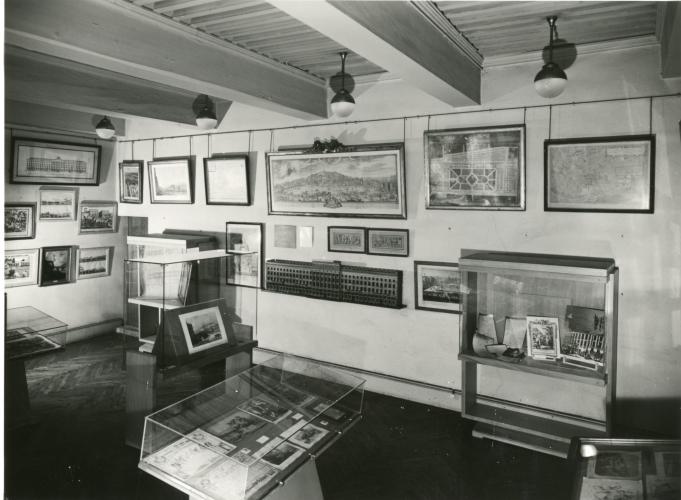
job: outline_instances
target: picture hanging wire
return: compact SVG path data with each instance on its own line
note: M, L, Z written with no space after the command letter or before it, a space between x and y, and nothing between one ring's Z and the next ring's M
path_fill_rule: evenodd
M134 160L135 156L134 150L135 142L136 141L132 141L131 144L131 159Z
M248 133L248 142L247 155L250 155L251 149L252 134L252 130L249 130Z
M527 109L525 106L523 109L523 125L526 125L526 119Z
M652 131L653 111L653 98L651 95L649 103L649 134L652 135Z
M191 158L192 154L192 146L193 140L192 142L193 136L194 135L190 135L188 136L189 142L189 155Z
M156 159L156 143L157 139L153 139L152 150L152 155L153 159Z
M275 152L273 151L274 135L274 129L270 129L270 149L269 147L270 152Z
M430 131L431 117L431 115L428 115L427 118L427 126L426 131Z
M211 156L212 146L212 134L209 134L207 138L207 155L210 159Z
M551 138L552 120L552 105L549 105L549 119L548 136L549 141Z
M403 143L406 143L406 129L407 117L405 116L403 120Z

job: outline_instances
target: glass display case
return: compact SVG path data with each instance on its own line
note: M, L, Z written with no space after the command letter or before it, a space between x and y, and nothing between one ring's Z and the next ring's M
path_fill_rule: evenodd
M681 441L665 439L626 439L582 438L578 437L573 439L569 457L574 470L574 480L571 498L575 500L610 499L672 500L681 499Z
M501 252L462 251L460 261L462 296L462 315L460 323L460 359L462 363L462 416L479 422L473 435L495 439L566 457L572 436L606 436L610 434L615 390L618 270L613 259Z
M357 377L292 356L280 355L146 417L139 468L195 498L235 500L263 498L285 482L294 484L297 471L321 453L361 418L364 380Z

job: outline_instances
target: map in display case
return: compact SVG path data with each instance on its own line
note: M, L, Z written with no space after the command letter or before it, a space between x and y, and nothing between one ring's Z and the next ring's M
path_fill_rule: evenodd
M146 420L139 467L194 498L235 500L244 498L261 499L285 481L312 457L317 456L361 419L364 380L290 355L280 355L148 416Z

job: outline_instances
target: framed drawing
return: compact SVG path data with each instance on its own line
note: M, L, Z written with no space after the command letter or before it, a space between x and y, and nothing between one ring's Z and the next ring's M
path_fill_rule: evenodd
M266 168L268 200L268 213L279 215L303 215L345 217L406 218L406 205L404 163L404 143L367 146L349 146L343 152L323 153L311 153L301 150L272 153L266 153L267 164Z
M216 155L210 158L204 158L204 171L206 204L229 205L250 205L250 198L248 168L248 157L244 155Z
M25 249L23 250L5 250L4 284L6 288L27 285L35 285L38 283L39 261L40 249Z
M377 255L408 257L409 253L409 231L406 229L391 229L367 228L367 253Z
M151 203L182 204L192 204L194 200L193 178L190 157L176 157L174 158L164 158L158 159L148 162L148 167L150 182L150 189Z
M95 278L110 275L111 271L111 260L114 247L99 247L97 248L79 248L77 254L77 279Z
M82 144L52 141L18 137L12 137L11 154L12 152L10 182L26 184L58 184L95 186L99 184L101 146L93 144Z
M38 219L47 221L76 220L76 215L78 192L78 188L56 187L41 187L39 191L39 196Z
M139 204L143 202L143 168L144 162L140 160L125 160L119 164L119 199L121 203L130 203Z
M228 338L220 309L217 305L179 314L178 317L183 332L189 354L199 352L224 344L228 343Z
M544 144L544 211L654 213L655 135L635 135L630 136L559 139L546 140Z
M361 227L333 226L328 226L328 251L333 252L362 253L366 253L366 232L365 228Z
M73 263L73 246L54 246L52 247L43 247L41 251L40 276L40 286L48 286L68 283L73 281L73 273L72 269Z
M113 201L81 201L79 213L80 211L79 233L83 234L117 232L117 202Z
M555 317L527 316L526 320L527 324L527 356L538 359L554 360L560 357L560 347L559 320Z
M511 125L507 126L427 131L424 133L426 209L525 210L525 125Z
M5 240L28 239L35 238L36 216L37 203L7 203L5 206L5 215L4 236Z
M262 287L263 249L263 233L264 225L260 223L240 222L226 222L226 248L229 253L239 254L228 260L227 280L228 284L252 287Z
M297 248L297 226L293 225L284 225L274 224L274 248L291 248L293 249Z
M442 262L414 261L415 289L415 308L419 309L457 314L460 313L460 291L461 277L458 264Z

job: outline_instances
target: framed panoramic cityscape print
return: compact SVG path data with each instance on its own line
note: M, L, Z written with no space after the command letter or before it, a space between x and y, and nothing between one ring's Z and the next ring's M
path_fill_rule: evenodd
M294 150L266 154L267 168L268 213L278 215L302 215L344 217L387 218L406 219L406 205L403 143L344 147L343 152L321 153L309 153L304 150Z

